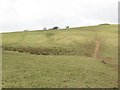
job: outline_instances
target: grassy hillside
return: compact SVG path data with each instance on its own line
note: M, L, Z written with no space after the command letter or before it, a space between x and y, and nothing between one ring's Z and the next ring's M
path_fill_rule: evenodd
M3 87L7 88L14 87L34 87L38 88L47 87L70 88L68 87L78 88L76 87L83 88L88 87L92 88L96 88L105 87L103 88L117 87L118 81L118 29L118 25L98 25L96 26L80 27L67 29L53 30L48 30L40 31L42 30L32 31L17 32L7 33L3 33L2 36L3 60L2 58L3 66ZM93 56L96 55L96 57Z
M49 56L39 55L34 55L26 53L10 52L5 52L7 51L3 52L3 87L8 88L12 87L13 88L71 88L69 87L76 88L90 88L88 87L95 88L105 88L109 87L110 88L117 87L118 74L116 70L109 65L105 64L98 60L90 57L76 56L64 56L66 55L59 56L47 55Z
M118 48L118 25L98 25L98 26L80 27L76 28L59 30L33 31L20 32L8 33L4 33L3 36L3 47L7 49L10 49L11 46L12 50L17 49L15 48L25 51L25 50L32 53L42 54L41 53L39 49L43 49L41 51L45 53L43 54L52 54L48 52L51 52L55 54L55 55L58 54L63 55L67 53L67 55L76 55L92 56L94 52L95 44L96 39L101 41L100 52L100 56L102 57L115 58L115 59L117 58ZM12 48L13 46L14 48L14 49ZM64 52L65 50L66 52Z

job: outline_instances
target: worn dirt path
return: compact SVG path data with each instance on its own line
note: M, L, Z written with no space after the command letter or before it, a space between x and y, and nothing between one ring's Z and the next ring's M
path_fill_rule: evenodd
M93 57L98 59L102 61L104 64L108 64L115 68L116 69L118 69L118 65L113 63L114 62L118 61L117 60L110 58L106 58L100 57L100 49L101 41L99 40L94 41L96 42L95 51L94 49Z
M93 56L94 58L98 58L99 57L100 49L100 41L98 40L96 40L96 44Z

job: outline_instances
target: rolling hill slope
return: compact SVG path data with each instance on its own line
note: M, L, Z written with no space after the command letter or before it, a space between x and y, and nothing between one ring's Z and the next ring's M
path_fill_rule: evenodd
M42 51L43 53L49 55L47 54L51 54L60 55L76 55L93 56L96 43L97 39L98 40L101 42L100 49L100 56L103 57L107 58L112 58L117 59L118 47L118 25L100 25L96 26L82 27L67 29L59 30L55 30L37 31L29 31L23 32L5 33L3 35L3 48L8 49L14 50L13 47L16 48L20 48L20 50L22 49L24 53L25 50L32 53L41 54ZM32 48L31 49L31 50L28 49ZM41 52L38 52L40 51L41 49ZM51 51L52 53L50 53ZM65 51L67 52L64 52Z
M96 26L80 27L75 28L55 30L47 30L43 31L39 30L35 31L27 31L21 32L3 33L2 35L2 46L3 50L2 55L2 68L3 72L2 73L3 81L2 86L5 88L117 88L118 86L118 25L100 25Z

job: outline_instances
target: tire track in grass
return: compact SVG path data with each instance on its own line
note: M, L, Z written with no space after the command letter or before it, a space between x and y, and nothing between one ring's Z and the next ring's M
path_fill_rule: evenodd
M96 40L96 44L95 49L93 55L94 58L98 58L99 57L100 49L100 41L98 40Z

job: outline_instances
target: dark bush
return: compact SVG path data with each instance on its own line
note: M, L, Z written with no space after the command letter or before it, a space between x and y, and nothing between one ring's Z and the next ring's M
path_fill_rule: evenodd
M56 26L51 29L56 29L60 28Z
M103 23L105 24L99 24L102 25L111 25L107 23Z

